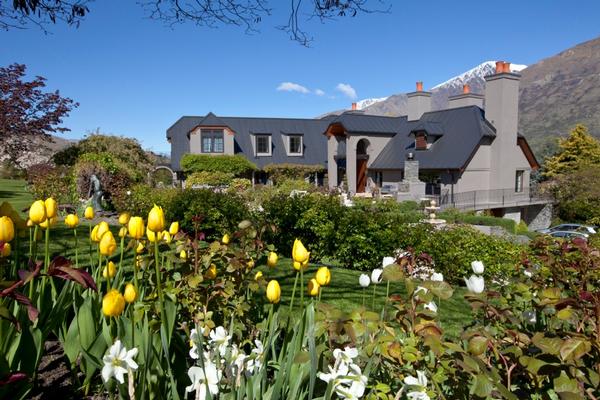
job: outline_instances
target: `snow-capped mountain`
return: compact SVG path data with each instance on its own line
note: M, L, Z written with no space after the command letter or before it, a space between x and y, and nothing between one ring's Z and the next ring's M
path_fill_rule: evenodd
M356 102L358 110L362 110L376 103L384 101L388 99L388 97L383 97L379 98L370 98L361 100Z
M487 61L461 74L450 79L431 88L431 92L443 87L462 88L465 83L470 83L474 80L481 80L482 82L485 76L495 73L495 61ZM526 68L526 65L518 64L511 64L511 72L519 72Z

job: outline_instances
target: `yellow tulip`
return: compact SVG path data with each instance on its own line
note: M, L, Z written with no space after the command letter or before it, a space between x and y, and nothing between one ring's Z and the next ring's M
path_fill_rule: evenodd
M39 224L46 220L46 209L45 204L43 200L37 200L30 206L29 213L29 217L31 221L35 224Z
M55 225L57 221L57 217L55 216L56 217L48 218L39 224L40 227L44 229L46 229L50 226L51 227Z
M115 264L111 261L110 261L107 266L104 267L102 274L104 278L113 278L116 274L116 269Z
M93 207L89 206L85 209L84 213L84 217L89 220L93 219L95 214L94 211Z
M77 215L75 214L68 214L65 219L65 224L70 228L75 228L77 227L79 223L79 219Z
M230 240L230 238L228 234L225 234L222 238L222 243L226 245L229 244Z
M301 263L308 261L310 254L299 239L295 239L292 251L292 256L294 261Z
M281 296L281 291L279 283L275 280L270 280L267 286L266 292L266 296L269 301L269 302L274 304L279 303Z
M276 266L278 260L278 256L277 253L273 252L270 252L268 256L267 263L268 266L272 268Z
M148 217L148 221L147 223L148 229L154 232L160 232L164 229L165 225L165 221L164 214L162 208L155 204L149 213Z
M163 238L165 242L165 243L170 244L172 240L172 237L169 231L163 231L162 234Z
M14 238L14 225L12 219L6 216L2 216L0 219L0 242L11 242Z
M107 222L106 221L102 221L98 224L97 237L98 241L100 241L105 233L109 232L110 230L110 228Z
M138 295L137 289L136 288L133 284L129 283L128 283L125 288L124 293L124 298L126 302L131 304L132 303L137 299Z
M135 239L141 239L144 235L145 230L143 218L136 216L129 218L128 224L128 228L129 236Z
M99 227L98 225L95 225L92 230L90 234L90 240L93 242L99 242L99 239L97 235Z
M11 247L9 243L5 243L2 246L1 250L0 248L0 257L6 257L10 256L11 252Z
M127 225L128 222L130 218L130 214L126 212L120 214L118 220L120 225Z
M188 259L187 258L187 254L185 250L181 250L180 254L179 255L180 258L184 260Z
M293 262L293 266L296 271L300 271L302 269L303 271L307 269L308 265L308 260L306 260L306 261L302 263L295 261Z
M248 269L252 269L255 265L255 263L253 259L252 259L247 262L247 267Z
M311 296L317 296L319 292L320 286L316 279L314 278L313 278L309 280L308 285L308 294Z
M217 276L217 269L215 264L211 264L205 275L207 279L215 279Z
M33 227L34 225L33 221L29 218L27 220L26 226L27 224L27 227Z
M173 222L172 222L169 228L169 233L174 236L175 235L179 232L179 222L177 221Z
M136 253L139 254L143 252L145 248L144 244L141 242L139 242L136 248Z
M125 238L127 235L128 231L127 227L123 226L122 226L119 231L118 236L121 238Z
M326 267L320 267L317 271L315 278L319 285L321 286L325 286L329 285L331 279L331 275L330 270Z
M149 242L154 243L154 242L162 240L163 235L162 232L154 232L148 228L146 230L146 235L148 239Z
M9 217L12 221L15 228L15 230L22 230L26 228L26 222L20 215L12 206L9 202L3 202L0 205L0 217L5 216Z
M108 231L102 236L100 240L99 247L101 255L107 256L111 256L117 250L117 245L114 237L112 232Z
M56 201L51 197L45 200L46 217L49 218L53 218L57 216L58 210L58 205Z
M255 275L254 279L257 281L263 278L263 275L262 271L258 271Z
M125 300L122 294L116 289L112 289L103 297L102 304L102 310L105 316L112 317L116 317L120 315L123 311L125 306Z

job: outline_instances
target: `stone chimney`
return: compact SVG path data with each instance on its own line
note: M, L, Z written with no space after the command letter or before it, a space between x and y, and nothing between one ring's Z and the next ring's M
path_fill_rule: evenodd
M469 84L465 84L463 87L463 92L458 95L450 96L448 99L448 108L455 108L467 106L477 106L483 109L483 104L484 96L479 94L471 93Z
M498 187L507 188L514 187L514 170L501 167L511 164L513 155L516 154L518 121L519 91L520 74L510 72L510 63L499 60L496 64L496 70L494 74L485 77L486 84L485 93L485 118L496 128L496 137L492 144L492 155L491 159L492 169L496 171L492 179L497 179Z
M419 120L424 113L431 111L431 92L427 92L423 91L423 82L416 82L416 91L411 93L407 93L408 101L408 121Z
M351 110L354 111L358 110L357 109L357 104L356 102L352 102L351 106Z

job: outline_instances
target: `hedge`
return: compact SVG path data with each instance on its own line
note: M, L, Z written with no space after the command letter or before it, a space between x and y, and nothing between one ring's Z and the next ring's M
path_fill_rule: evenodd
M213 172L230 173L236 176L244 175L254 170L257 170L257 166L248 160L242 155L217 155L195 154L186 154L181 158L180 165L184 173L191 173L204 171L207 172Z
M267 173L268 173L271 180L276 183L286 180L299 180L316 173L324 172L325 168L321 165L310 165L287 163L282 163L280 164L268 164L262 169Z

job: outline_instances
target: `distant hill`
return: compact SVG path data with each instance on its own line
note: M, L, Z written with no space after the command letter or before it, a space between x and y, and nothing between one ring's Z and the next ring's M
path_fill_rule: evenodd
M30 147L31 150L23 153L18 159L18 168L26 168L32 165L46 162L50 160L55 153L71 145L76 143L76 141L67 139L57 136L51 135L48 141L37 136L31 137L33 143ZM4 153L4 149L0 146L0 164L8 159L8 155Z

